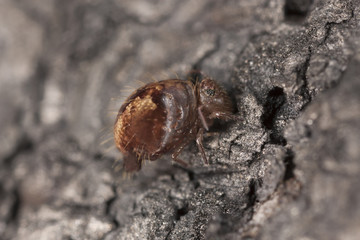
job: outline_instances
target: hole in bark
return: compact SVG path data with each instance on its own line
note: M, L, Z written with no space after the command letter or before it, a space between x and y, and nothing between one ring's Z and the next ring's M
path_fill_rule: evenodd
M263 107L264 111L264 112L261 118L262 122L266 129L272 129L274 126L275 121L277 116L277 114L280 109L285 102L286 101L286 97L284 92L282 88L278 87L275 87L269 91L266 101Z
M175 220L176 218L176 220L180 220L181 217L187 214L189 210L188 210L187 206L185 206L181 208L176 210Z
M200 185L198 181L196 179L195 173L193 171L189 170L188 173L189 179L192 183L193 181L194 187L194 189L197 189Z
M263 105L264 112L261 118L263 124L266 129L271 130L270 137L270 143L285 146L287 142L286 143L286 139L282 136L282 131L278 129L275 123L278 117L278 114L282 107L286 101L286 96L282 88L278 87L273 87L268 93L264 107Z
M109 199L105 202L105 214L108 216L110 216L113 223L116 229L119 225L119 222L117 221L116 216L112 216L113 214L111 212L111 208L117 197L116 190L116 188L113 184L112 189L113 190L115 194L114 197L113 197Z
M284 159L285 168L284 181L295 177L294 170L296 166L294 162L294 153L290 150L288 150Z
M313 0L286 0L284 7L284 10L285 20L291 22L296 23L300 23L305 20L305 16L306 17L313 2Z
M248 197L249 195L248 203L248 207L253 206L254 206L254 205L256 201L256 182L253 178L250 182L249 187L250 189L249 190Z
M282 136L282 133L278 132L274 132L270 134L270 143L278 145L285 146L287 143L286 139Z

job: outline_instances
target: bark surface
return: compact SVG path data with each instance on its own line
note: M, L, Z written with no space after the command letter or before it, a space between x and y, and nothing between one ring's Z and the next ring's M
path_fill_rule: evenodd
M0 7L0 239L106 239L349 239L360 239L360 93L360 0L260 0L227 1L205 0L196 1L96 0L30 1L22 0L1 0ZM223 85L231 95L242 121L214 125L212 134L203 140L210 165L205 167L194 142L185 149L180 158L193 163L188 170L171 164L170 156L148 164L131 179L126 179L112 167L114 161L121 161L121 155L114 149L107 150L113 145L111 128L123 100L145 80L175 78L175 72L183 78L191 68L200 69Z

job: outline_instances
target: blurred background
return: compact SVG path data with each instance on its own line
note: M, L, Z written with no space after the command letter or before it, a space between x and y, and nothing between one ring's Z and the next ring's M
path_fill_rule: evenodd
M292 215L301 212L312 191L302 192L313 177L302 172L308 168L315 172L319 167L300 162L304 159L334 159L321 165L327 170L338 169L339 161L348 166L342 170L349 174L341 187L349 187L359 170L357 146L360 142L356 122L359 118L359 99L351 90L359 89L356 78L359 59L359 1L273 0L218 1L214 0L183 1L109 0L0 0L0 239L223 239L259 238L264 239L294 239L308 232L305 217L294 220ZM213 166L204 169L200 161L194 160L194 171L187 172L171 165L170 160L151 166L131 180L122 180L121 174L113 171L112 164L121 157L113 146L111 129L118 110L126 96L144 82L185 76L193 68L199 69L216 79L230 92L244 121L228 125L224 129L228 132L218 137L212 137L205 144ZM333 235L331 230L336 213L327 215L325 207L317 217L331 220L307 239L333 239L325 236L347 236L339 239L358 239L360 233L351 228L360 222L358 211L345 224L350 230ZM332 133L336 126L343 126L343 132L330 139L345 139L328 145L342 147L328 158L321 154L327 145L322 130ZM325 121L319 123L319 134L313 132L313 143L304 125L316 122L314 115L322 116L323 111ZM355 194L350 204L345 197L339 204L339 209L348 210L360 195ZM326 194L320 194L307 210L319 209ZM184 155L186 160L198 157L195 145L191 145ZM342 108L351 100L335 98L338 96L352 96L351 110ZM287 232L281 218L291 223L291 233ZM316 146L311 151L320 152L319 156L307 155L310 146ZM261 209L269 199L275 202L266 209ZM302 119L298 119L309 104L312 105ZM293 206L281 208L281 199ZM320 101L313 106L311 102L321 94ZM303 200L289 199L289 192ZM329 199L336 199L337 195L327 192ZM268 220L277 214L281 216L272 222ZM303 137L310 141L310 145L304 145ZM348 86L340 83L350 78ZM315 222L316 216L310 216L311 221ZM319 184L325 183L326 175ZM286 196L286 200L276 196Z

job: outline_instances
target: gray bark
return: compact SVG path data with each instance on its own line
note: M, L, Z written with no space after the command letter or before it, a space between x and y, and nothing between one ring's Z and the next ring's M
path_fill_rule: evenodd
M275 0L211 1L82 0L45 1L1 0L0 5L0 239L295 239L360 239L360 147L360 2L356 0ZM115 161L121 162L121 154L113 148L111 128L119 108L131 89L141 86L140 81L182 77L195 65L227 88L242 120L218 124L211 130L216 133L206 137L204 143L210 166L204 166L194 142L181 153L182 159L192 164L188 170L171 163L169 155L149 164L128 180L112 167Z

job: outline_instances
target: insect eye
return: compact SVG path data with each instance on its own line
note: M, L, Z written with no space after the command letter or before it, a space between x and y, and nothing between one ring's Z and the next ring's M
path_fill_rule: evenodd
M210 96L214 96L215 94L215 90L213 89L206 89L205 91L206 95Z

